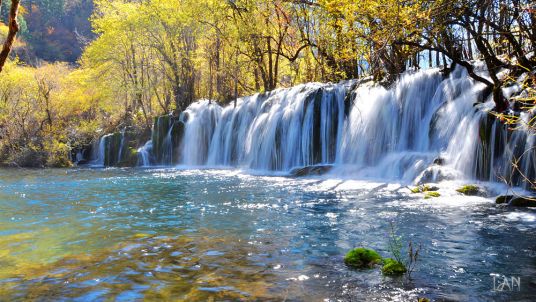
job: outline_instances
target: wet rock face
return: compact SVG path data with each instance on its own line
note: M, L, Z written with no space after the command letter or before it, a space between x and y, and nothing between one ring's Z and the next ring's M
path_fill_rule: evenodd
M178 117L169 115L162 115L164 116L155 117L153 126L152 137L152 143L153 147L152 151L152 155L157 164L171 165L178 164L181 159L180 151L182 144L185 128L185 124ZM183 116L183 120L187 120L188 118L187 112Z
M164 140L171 126L170 121L170 115L162 115L164 116L155 117L154 119L152 136L153 148L153 154L157 162L160 163L162 160L163 154L162 150L163 148Z
M427 183L431 183L440 182L446 180L452 180L456 179L457 175L451 171L437 165L432 165L422 172L415 180L415 184L422 185Z
M103 138L105 139L104 143L105 145L104 150L105 148L104 157L104 166L113 166L119 163L121 154L120 153L122 146L123 137L122 133L117 132Z
M439 158L435 158L433 162L434 165L438 165L441 166L445 164L445 159L441 157L437 157Z
M296 168L290 171L290 176L296 177L300 177L316 175L323 175L328 173L333 169L333 165L316 165L314 166L309 166L298 168Z
M177 164L181 162L182 157L180 153L183 141L184 134L185 130L185 124L181 121L176 120L173 125L171 130L172 148L172 162L173 164Z

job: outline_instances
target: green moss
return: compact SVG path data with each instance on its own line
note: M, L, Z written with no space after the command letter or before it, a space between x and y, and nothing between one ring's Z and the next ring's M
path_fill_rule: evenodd
M426 192L425 196L424 197L425 199L436 198L434 197L439 197L441 196L439 192L435 192L431 191L432 192Z
M439 188L434 186L425 185L421 185L409 190L413 193L422 193L426 192L435 191L439 190Z
M118 165L118 166L123 167L133 167L137 166L138 160L138 152L136 148L129 147L125 154L123 156L122 160Z
M383 260L384 264L382 268L382 272L384 275L391 276L397 276L402 275L407 272L405 265L391 258L387 258Z
M420 186L410 189L411 193L415 193L414 194L422 192L421 191L421 187Z
M382 263L382 257L375 251L371 249L363 248L355 248L347 253L344 258L344 261L346 265L358 268L368 268L372 267L376 264Z
M465 195L470 195L470 196L474 195L478 195L480 191L479 187L475 185L465 185L456 190L456 191Z

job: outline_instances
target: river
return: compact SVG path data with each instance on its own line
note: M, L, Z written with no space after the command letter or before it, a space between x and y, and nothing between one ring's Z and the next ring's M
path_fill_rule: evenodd
M190 301L227 300L352 301L415 301L419 296L437 300L481 301L492 300L517 301L534 299L536 288L536 210L496 206L491 198L464 196L456 192L457 182L444 182L439 185L441 198L424 199L422 194L412 194L406 186L392 182L341 179L334 176L290 178L275 174L265 175L243 170L183 169L175 168L0 170L0 300L81 301L186 300ZM385 278L378 269L358 270L344 266L343 257L350 248L361 246L374 248L384 257L391 256L387 246L392 228L406 245L409 241L422 246L420 259L411 277ZM511 291L504 284L503 276L515 281ZM487 184L498 194L504 187Z

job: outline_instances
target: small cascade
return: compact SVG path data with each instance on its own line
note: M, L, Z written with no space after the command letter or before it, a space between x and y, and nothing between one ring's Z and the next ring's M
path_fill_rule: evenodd
M535 137L526 126L534 115L534 113L523 112L520 117L522 122L517 126L506 125L500 122L495 116L482 112L477 118L475 123L478 130L477 137L477 141L474 145L472 150L475 161L466 163L465 169L467 173L473 175L477 178L483 180L499 182L506 182L516 186L524 187L529 189L527 179L533 180L536 179L536 152ZM513 161L517 163L516 167L512 166ZM511 127L516 127L515 132Z
M193 166L206 165L211 143L217 124L221 117L222 112L222 108L214 102L207 100L203 100L192 104L181 114L180 121L184 123L185 127L184 136L184 143L182 149L182 164Z
M121 162L124 144L124 132L118 132L105 135L101 137L98 143L98 147L93 149L95 150L91 164L98 166L103 166L105 167L114 166Z
M142 147L138 148L137 153L138 151L138 161L137 166L147 167L151 166L152 162L151 157L153 147L152 143L152 139L146 142L146 144Z

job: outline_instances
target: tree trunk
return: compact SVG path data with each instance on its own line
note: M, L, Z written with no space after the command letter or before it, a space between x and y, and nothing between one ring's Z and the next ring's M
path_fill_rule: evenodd
M2 51L0 53L0 72L2 71L6 61L12 48L16 35L19 30L19 27L17 19L18 11L20 0L12 0L9 15L8 34L6 39L3 45ZM0 7L3 1L0 0Z

